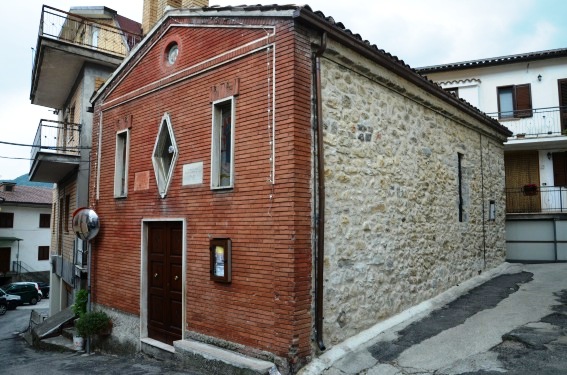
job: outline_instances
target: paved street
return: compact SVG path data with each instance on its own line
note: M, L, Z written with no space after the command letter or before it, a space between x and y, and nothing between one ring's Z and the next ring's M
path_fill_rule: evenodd
M365 340L337 346L306 368L301 374L345 375L350 374L379 375L426 374L436 375L463 374L536 374L554 375L567 374L567 264L562 264L511 265L507 271L491 279L483 280L467 290L456 289L448 294L460 293L460 297L453 301L447 296L442 296L436 301L428 302L429 308Z
M485 274L452 289L442 295L415 308L410 314L401 314L389 328L367 332L332 348L301 371L302 375L320 374L327 375L399 375L406 374L451 375L456 374L495 375L499 374L520 375L526 374L553 375L567 374L567 263L562 264L506 265L493 274ZM171 362L165 363L139 355L124 357L97 354L89 356L76 353L38 351L29 347L19 334L27 328L31 309L46 311L48 301L42 301L35 306L23 306L0 317L0 360L2 372L8 374L62 374L183 374L188 373Z
M48 300L43 300L35 306L24 305L9 311L4 315L0 317L0 373L5 374L31 375L71 374L124 374L131 375L154 374L189 374L198 375L176 367L175 364L161 362L139 355L124 357L97 354L88 356L84 354L46 351L41 351L31 348L19 334L27 329L31 310L34 309L40 312L47 312Z

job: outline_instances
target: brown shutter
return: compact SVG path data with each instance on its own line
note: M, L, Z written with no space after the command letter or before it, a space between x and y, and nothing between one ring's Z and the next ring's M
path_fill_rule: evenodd
M558 152L553 154L553 163L554 185L557 186L567 186L567 152Z
M567 128L567 79L558 80L559 92L559 102L561 117L561 132L565 131Z
M539 164L539 156L538 151L518 151L514 152L505 152L505 181L507 194L506 199L506 209L508 213L537 212L541 212L541 200L539 195L528 196L523 193L523 186L531 184L540 185Z
M516 117L522 118L527 117L532 117L531 89L530 84L519 85L515 86L515 93Z

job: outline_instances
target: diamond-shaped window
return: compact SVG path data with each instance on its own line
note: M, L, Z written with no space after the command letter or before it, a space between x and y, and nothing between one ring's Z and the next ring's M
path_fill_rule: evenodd
M152 161L155 173L159 193L162 199L166 196L172 177L174 168L178 155L178 151L169 114L165 113L161 121L158 132L152 156Z

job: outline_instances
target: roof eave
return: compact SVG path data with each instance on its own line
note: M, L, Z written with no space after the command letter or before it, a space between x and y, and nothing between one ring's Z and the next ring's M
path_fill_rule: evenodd
M449 102L474 118L484 123L494 130L507 137L512 136L512 132L497 121L491 118L476 108L469 104L464 104L458 99L444 91L434 83L421 75L411 68L401 62L395 62L392 58L380 53L376 47L365 43L352 37L345 32L331 25L323 19L312 12L308 11L304 8L298 8L294 15L294 17L308 23L314 27L331 35L339 42L351 48L362 55L374 61L419 87L428 93Z

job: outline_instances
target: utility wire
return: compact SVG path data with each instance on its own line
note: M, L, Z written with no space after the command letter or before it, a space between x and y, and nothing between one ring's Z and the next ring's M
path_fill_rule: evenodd
M0 156L1 159L21 160L25 160L29 161L36 160L34 159L28 158L16 157ZM80 163L90 163L90 161L77 161Z
M0 144L12 145L14 146L35 147L44 149L57 150L78 149L91 149L91 147L81 146L42 146L26 144L16 143L1 141L0 140Z

